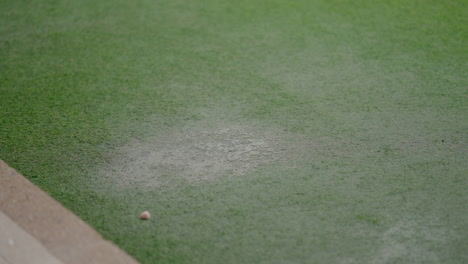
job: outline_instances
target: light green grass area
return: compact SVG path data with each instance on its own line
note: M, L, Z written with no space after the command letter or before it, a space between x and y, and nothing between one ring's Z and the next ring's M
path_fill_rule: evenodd
M213 0L191 1L129 1L5 0L0 2L0 157L142 263L468 263L468 167L467 163L468 117L467 63L468 59L468 4L464 1L402 0L230 1ZM164 185L119 185L104 173L114 165L124 147L135 142L150 144L157 137L168 137L168 131L188 130L192 127L224 127L229 125L254 127L262 131L275 131L286 143L298 148L298 156L292 149L279 160L234 176L221 173L213 180L193 182L169 171ZM154 217L148 221L139 221L138 214L149 209Z

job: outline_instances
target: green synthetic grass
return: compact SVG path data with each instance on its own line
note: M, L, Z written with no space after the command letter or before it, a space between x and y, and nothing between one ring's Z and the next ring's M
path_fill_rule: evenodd
M462 1L193 1L1 1L0 6L0 157L143 263L468 263L467 120L467 5ZM136 139L144 141L170 129L177 129L196 122L246 124L285 131L291 138L310 143L310 154L287 164L272 164L238 177L221 177L216 181L194 184L178 181L160 188L119 188L109 182L100 182L100 168L111 161L119 147ZM155 216L145 223L137 219L138 213L148 208Z

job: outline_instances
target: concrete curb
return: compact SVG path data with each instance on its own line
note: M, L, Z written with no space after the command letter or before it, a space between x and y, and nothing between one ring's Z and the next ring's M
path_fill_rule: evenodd
M90 226L83 221L16 171L0 159L0 222L5 228L0 228L0 264L16 264L25 263L17 258L22 256L26 259L50 259L49 263L57 263L78 264L108 263L119 264L137 264L139 263L111 242L106 240ZM15 243L16 240L21 244Z

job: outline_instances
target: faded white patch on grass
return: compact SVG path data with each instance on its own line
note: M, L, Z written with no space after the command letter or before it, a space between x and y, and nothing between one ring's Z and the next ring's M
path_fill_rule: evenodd
M434 245L438 245L443 246L455 236L452 231L441 225L429 225L409 220L403 220L396 223L384 232L381 239L382 244L379 250L372 260L372 263L442 263L438 255L435 250Z
M228 126L204 128L201 124L189 126L147 139L143 141L136 141L121 148L110 163L102 169L102 174L119 186L155 187L179 181L194 183L213 180L223 177L230 177L242 175L282 159L294 146L285 143L280 131L264 130L248 126L232 125Z

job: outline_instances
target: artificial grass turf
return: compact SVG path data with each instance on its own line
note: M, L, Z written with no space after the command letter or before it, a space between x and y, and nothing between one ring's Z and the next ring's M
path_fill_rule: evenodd
M143 263L339 263L387 263L400 262L423 263L466 263L467 228L466 103L466 5L459 1L211 1L116 1L86 1L3 1L0 5L0 112L0 157L13 166ZM136 139L144 142L167 131L200 122L211 124L246 124L285 132L290 141L306 142L310 149L303 157L267 166L237 177L221 177L215 181L198 184L176 180L163 187L146 188L139 186L122 188L100 177L102 165L110 162L121 146ZM146 223L135 218L144 209L150 209L155 217Z

